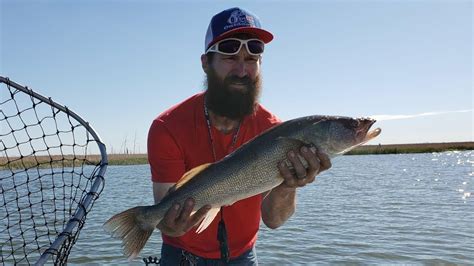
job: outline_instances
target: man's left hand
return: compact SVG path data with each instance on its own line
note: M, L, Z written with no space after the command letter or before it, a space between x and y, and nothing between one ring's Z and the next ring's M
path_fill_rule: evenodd
M313 182L319 173L328 169L331 167L331 162L328 156L324 153L320 152L314 147L303 146L300 150L290 150L287 154L287 159L291 164L293 169L286 164L285 160L280 162L278 166L281 175L284 179L284 182L279 186L290 188L302 187ZM304 164L308 164L307 168L305 168ZM298 154L302 157L303 158L299 158ZM304 159L306 163L301 160Z

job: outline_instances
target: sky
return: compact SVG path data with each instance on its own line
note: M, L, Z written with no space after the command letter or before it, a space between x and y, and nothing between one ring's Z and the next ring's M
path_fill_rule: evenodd
M68 107L88 121L101 137L110 153L121 153L126 149L135 153L145 153L148 130L154 118L171 106L203 90L204 75L199 59L204 50L204 37L211 17L222 10L236 6L249 10L259 17L264 28L274 33L274 40L266 45L262 63L263 87L261 103L283 120L309 115L336 115L378 118L377 126L383 129L381 135L368 144L384 144L473 141L473 2L456 0L434 1L413 1L395 0L387 1L247 1L51 1L22 1L0 0L0 75L26 86Z

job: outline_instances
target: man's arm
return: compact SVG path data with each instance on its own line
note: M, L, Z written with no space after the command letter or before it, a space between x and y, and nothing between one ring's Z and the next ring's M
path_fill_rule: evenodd
M288 160L290 161L294 169L293 173L283 161L278 166L281 176L284 178L284 182L267 193L262 203L261 209L262 213L262 219L266 226L272 229L276 229L285 223L293 214L296 208L296 188L305 186L305 185L313 182L317 174L332 167L329 157L325 154L319 152L313 147L310 148L303 146L299 153L308 163L308 168L305 168L297 155L296 151L290 151L287 155Z
M160 182L157 180L175 180L185 172L184 160L180 149L172 135L166 126L164 121L160 119L155 119L152 124L149 131L147 143L148 158L152 174L153 186L153 195L155 204L159 203L169 192L170 188L173 188L174 183L166 182ZM176 202L172 205L158 225L156 226L162 233L173 237L177 237L183 235L202 220L210 208L205 206L198 210L191 216L194 207L194 203L193 199L187 199L185 202L180 204Z
M158 204L167 194L170 189L174 184L175 183L167 183L157 182L153 182L153 190L154 200L155 204Z

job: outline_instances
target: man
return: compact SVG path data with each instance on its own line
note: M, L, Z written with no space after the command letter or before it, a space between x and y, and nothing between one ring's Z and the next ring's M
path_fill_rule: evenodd
M164 112L154 120L149 132L148 141L148 154L152 174L154 198L157 204L184 173L202 164L218 161L252 138L281 121L259 104L258 99L261 89L261 63L265 44L273 40L273 35L262 28L259 20L256 16L241 8L231 8L218 13L211 19L205 40L205 52L201 57L202 67L207 77L207 90L191 97ZM318 152L312 147L302 147L301 150L288 151L288 159L292 167L283 162L276 165L285 181L279 186L266 193L245 199L223 208L208 228L198 235L194 227L201 221L209 210L211 206L204 206L191 215L194 205L193 198L187 199L183 207L176 203L168 212L158 226L162 233L163 242L161 258L161 265L175 265L183 262L200 265L215 264L226 262L233 265L252 265L257 264L256 254L254 248L261 218L269 228L278 228L294 213L296 205L296 189L314 181L316 174L330 167L330 161L327 156ZM298 158L298 154L302 156L309 166L305 168L304 163Z

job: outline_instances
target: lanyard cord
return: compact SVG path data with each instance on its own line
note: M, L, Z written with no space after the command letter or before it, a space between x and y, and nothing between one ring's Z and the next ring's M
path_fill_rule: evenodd
M212 149L214 162L217 161L217 157L216 152L214 146L214 140L211 129L211 122L208 109L206 103L204 103L204 111L208 129L209 136L209 140L211 148ZM237 128L238 129L234 131L234 134L232 140L231 146L231 150L233 150L237 140L240 129L240 121Z
M229 262L230 257L227 237L227 233L224 220L223 211L223 206L220 210L221 215L221 219L218 225L217 239L218 239L220 247L221 259L222 261ZM214 141L211 126L211 122L208 109L206 103L206 97L204 103L204 111L208 129L209 136L209 140L213 155L214 162L217 161L217 157L214 145ZM237 128L234 132L231 145L231 149L233 149L237 139L240 129L240 121Z

